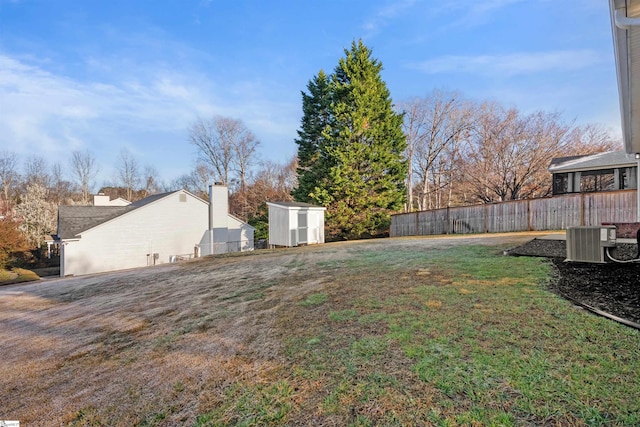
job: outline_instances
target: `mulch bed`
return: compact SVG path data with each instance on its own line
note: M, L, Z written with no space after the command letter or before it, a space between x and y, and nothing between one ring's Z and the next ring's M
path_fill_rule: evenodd
M559 276L549 286L552 291L579 304L585 305L621 318L633 323L640 324L640 263L612 263L600 264L565 262L566 254L566 241L535 239L510 251L511 255L532 256L538 256L550 258L557 270ZM623 260L635 259L637 252L637 244L618 244L616 251L612 254L616 259Z

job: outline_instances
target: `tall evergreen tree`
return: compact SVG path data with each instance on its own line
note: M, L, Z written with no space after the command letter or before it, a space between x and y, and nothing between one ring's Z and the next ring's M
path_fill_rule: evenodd
M386 230L390 222L390 212L401 208L405 198L404 182L407 166L403 156L406 145L405 137L402 131L402 115L394 112L389 92L380 75L382 64L371 56L371 51L360 41L352 43L351 50L345 50L345 57L341 59L332 76L329 88L331 102L329 106L330 115L322 132L317 151L320 167L315 164L310 167L315 173L313 191L309 193L309 200L328 208L326 222L329 235L334 238L355 238L379 235Z
M323 162L322 152L324 144L323 132L330 126L332 116L331 111L331 104L330 79L321 69L316 77L310 80L307 86L308 93L302 92L302 100L303 116L300 130L298 130L298 138L295 142L298 146L298 185L292 193L296 200L309 203L314 201L310 195L314 192L317 182L322 180L322 176L326 171L326 166Z

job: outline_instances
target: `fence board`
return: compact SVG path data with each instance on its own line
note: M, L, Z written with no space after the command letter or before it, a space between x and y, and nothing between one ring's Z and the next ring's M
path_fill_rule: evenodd
M391 236L429 235L454 233L461 234L492 232L504 232L558 230L573 226L588 225L599 225L604 222L637 222L637 201L636 190L621 190L611 192L571 194L549 198L513 201L480 205L449 208L392 215L390 231Z

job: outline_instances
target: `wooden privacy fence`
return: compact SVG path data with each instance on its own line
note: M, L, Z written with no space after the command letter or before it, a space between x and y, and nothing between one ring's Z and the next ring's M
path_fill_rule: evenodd
M564 229L571 226L582 226L599 225L605 222L637 222L637 201L636 190L621 190L617 191L594 193L579 193L540 199L520 200L480 205L447 208L391 215L390 237L421 235L454 234L557 230Z

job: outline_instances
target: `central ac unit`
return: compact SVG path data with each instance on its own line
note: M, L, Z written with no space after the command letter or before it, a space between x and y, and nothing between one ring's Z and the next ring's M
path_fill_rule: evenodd
M567 257L566 261L596 263L606 263L605 252L605 248L616 247L616 226L583 226L581 227L567 227L566 240Z

